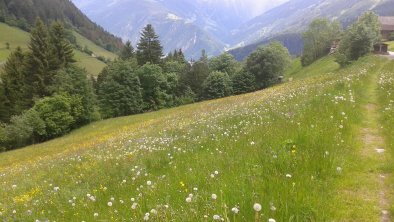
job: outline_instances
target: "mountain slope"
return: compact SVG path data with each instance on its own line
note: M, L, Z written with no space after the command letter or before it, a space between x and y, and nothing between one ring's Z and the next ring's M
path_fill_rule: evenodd
M258 46L263 45L273 40L277 40L283 43L293 55L297 55L301 54L303 46L303 41L301 37L301 33L306 30L308 26L313 19L320 18L338 19L345 28L352 23L363 13L368 10L374 11L379 15L390 16L394 16L394 1L388 0L351 0L347 1L337 0L292 0L261 15L255 18L245 24L235 31L233 37L238 46L242 46L231 50L230 53L234 55L241 60L253 52Z
M384 168L380 164L390 162L385 160L378 163L365 157L358 146L360 139L354 133L361 129L360 120L364 118L364 103L368 99L364 89L375 84L382 68L387 81L394 77L394 73L387 68L388 61L375 57L367 57L344 70L327 69L328 73L324 73L287 83L259 92L139 115L97 122L76 131L67 136L42 144L11 152L0 154L0 176L3 182L0 188L2 217L6 220L18 219L22 221L42 220L71 221L120 220L199 221L233 217L237 221L266 221L270 218L280 221L298 220L303 221L379 221L380 214L379 199L379 181L374 179ZM315 65L317 72L325 64ZM394 94L392 87L386 93Z
M279 34L271 38L262 40L245 46L232 49L228 51L231 54L239 61L242 61L247 57L254 51L259 47L268 44L273 41L277 41L281 43L288 49L290 54L293 55L300 55L303 49L303 41L301 33L287 33L283 34Z
M69 0L28 0L30 1L22 0L0 0L0 22L4 22L13 26L17 26L27 32L33 24L34 25L36 17L39 17L47 23L51 23L52 21L59 20L67 24L72 27L78 32L96 44L108 50L115 51L121 48L123 44L120 39L109 33L99 26L94 23L88 18Z
M269 5L259 3L255 9L251 10L247 2L255 2L257 1L223 0L218 1L208 0L187 1L185 0L120 0L116 1L110 0L72 0L78 7L92 19L113 33L125 39L130 39L135 46L138 43L141 29L147 24L151 23L157 31L163 43L166 53L176 48L182 48L187 57L199 57L201 50L206 49L207 53L211 55L215 55L223 51L230 41L229 37L232 30L253 17L253 15L260 13L266 9ZM286 0L279 0L269 6L273 7ZM255 11L255 14L250 12Z
M340 21L346 26L354 21L359 15L368 10L372 10L377 7L386 2L388 0L350 0L346 1L340 0L292 0L253 19L246 23L234 32L234 40L239 43L249 43L266 38L272 37L281 33L290 33L299 32L306 29L306 28L313 19L318 18L338 19Z
M0 33L7 33L7 35L0 35L0 65L5 62L10 53L17 47L20 46L23 50L27 50L27 46L29 41L29 33L14 27L9 26L3 23L0 23ZM78 50L74 50L76 61L77 59L77 65L86 69L89 74L93 75L97 75L106 65L106 64L94 57ZM96 56L102 56L106 58L113 59L117 57L116 55L106 50L99 47L89 40L79 34L75 33L76 38L79 45L83 47L87 46ZM6 43L9 43L10 49L6 49Z

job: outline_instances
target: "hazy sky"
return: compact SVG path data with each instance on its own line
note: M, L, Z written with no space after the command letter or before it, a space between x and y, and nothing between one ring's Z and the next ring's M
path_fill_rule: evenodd
M243 8L248 8L253 16L256 16L260 14L268 9L270 9L283 3L289 1L287 0L206 0L208 1L227 2L234 5L242 5Z
M193 1L197 1L206 2L211 5L218 7L222 6L223 4L227 4L234 7L239 7L240 10L244 10L246 9L251 12L251 16L256 16L267 10L279 5L282 3L289 1L287 0L178 0L180 5L182 2ZM89 2L102 1L100 0L71 0L74 2L78 5L82 7L87 3ZM109 2L126 1L128 0L107 0L107 2ZM155 0L157 1L165 1L167 0Z

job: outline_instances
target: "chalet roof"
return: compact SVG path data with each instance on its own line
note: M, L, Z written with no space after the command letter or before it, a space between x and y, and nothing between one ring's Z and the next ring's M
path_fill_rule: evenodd
M379 17L379 21L381 26L381 29L385 31L394 31L394 17Z

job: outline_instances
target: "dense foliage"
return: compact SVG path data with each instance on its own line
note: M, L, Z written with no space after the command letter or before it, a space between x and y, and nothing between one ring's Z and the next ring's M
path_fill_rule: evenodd
M228 96L232 94L232 86L230 78L227 73L225 73L218 71L214 71L207 77L203 84L203 98L207 99L211 99L220 98Z
M38 18L36 25L32 31L28 51L24 52L18 47L8 59L0 75L0 95L2 99L0 103L0 120L5 123L1 125L2 131L5 136L1 144L8 148L18 147L60 136L75 128L79 127L98 118L95 107L95 97L92 85L85 70L78 68L74 65L73 51L69 42L66 38L66 32L61 23L55 22L49 28Z
M122 40L107 32L102 28L91 21L69 0L28 0L30 1L22 0L0 0L0 22L4 22L12 26L16 26L26 31L30 31L35 23L35 18L40 17L47 25L54 21L61 21L69 26L74 28L81 34L98 45L111 51L115 51L123 46Z
M336 55L337 62L342 66L346 65L353 61L357 60L361 57L371 52L373 48L373 45L379 42L381 37L380 32L380 27L378 17L375 13L371 12L367 12L359 18L357 22L350 26L342 38L339 47L338 52Z
M119 61L111 64L102 71L98 78L96 86L97 93L100 110L104 118L123 116L142 112L142 94L141 85L137 73L137 66L135 61L127 61L125 62Z
M258 48L255 52L250 55L247 60L246 63L245 71L251 73L255 76L257 88L260 89L266 88L273 84L278 83L283 75L286 68L290 63L290 56L287 49L278 42L273 42L266 46Z
M303 34L304 44L304 48L303 53L301 59L302 65L305 66L309 65L318 59L322 57L327 55L330 51L331 46L335 40L340 37L341 30L340 23L336 21L332 22L327 19L315 19L310 25L308 30Z

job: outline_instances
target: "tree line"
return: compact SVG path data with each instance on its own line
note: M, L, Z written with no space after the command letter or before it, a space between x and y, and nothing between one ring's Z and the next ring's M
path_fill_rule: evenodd
M327 19L315 19L310 25L307 31L303 34L304 44L304 49L301 58L302 65L306 66L311 64L315 61L325 56L331 52L335 55L336 62L342 66L346 66L352 62L357 60L361 57L366 55L372 51L375 44L381 41L380 27L377 15L373 12L367 12L359 17L357 21L351 25L344 31L339 22L337 21L331 21Z
M76 66L72 46L67 35L67 31L60 22L54 22L48 28L39 18L31 32L28 50L23 52L19 47L12 52L0 74L0 142L0 146L7 150L45 141L65 134L92 121L152 111L210 99L214 99L263 89L279 82L291 60L287 49L277 42L259 48L243 62L237 62L228 52L210 59L203 50L199 59L190 61L186 59L180 48L164 56L163 48L152 25L148 25L142 30L140 40L135 49L130 42L126 42L117 60L110 62L97 77L89 77L86 71Z

